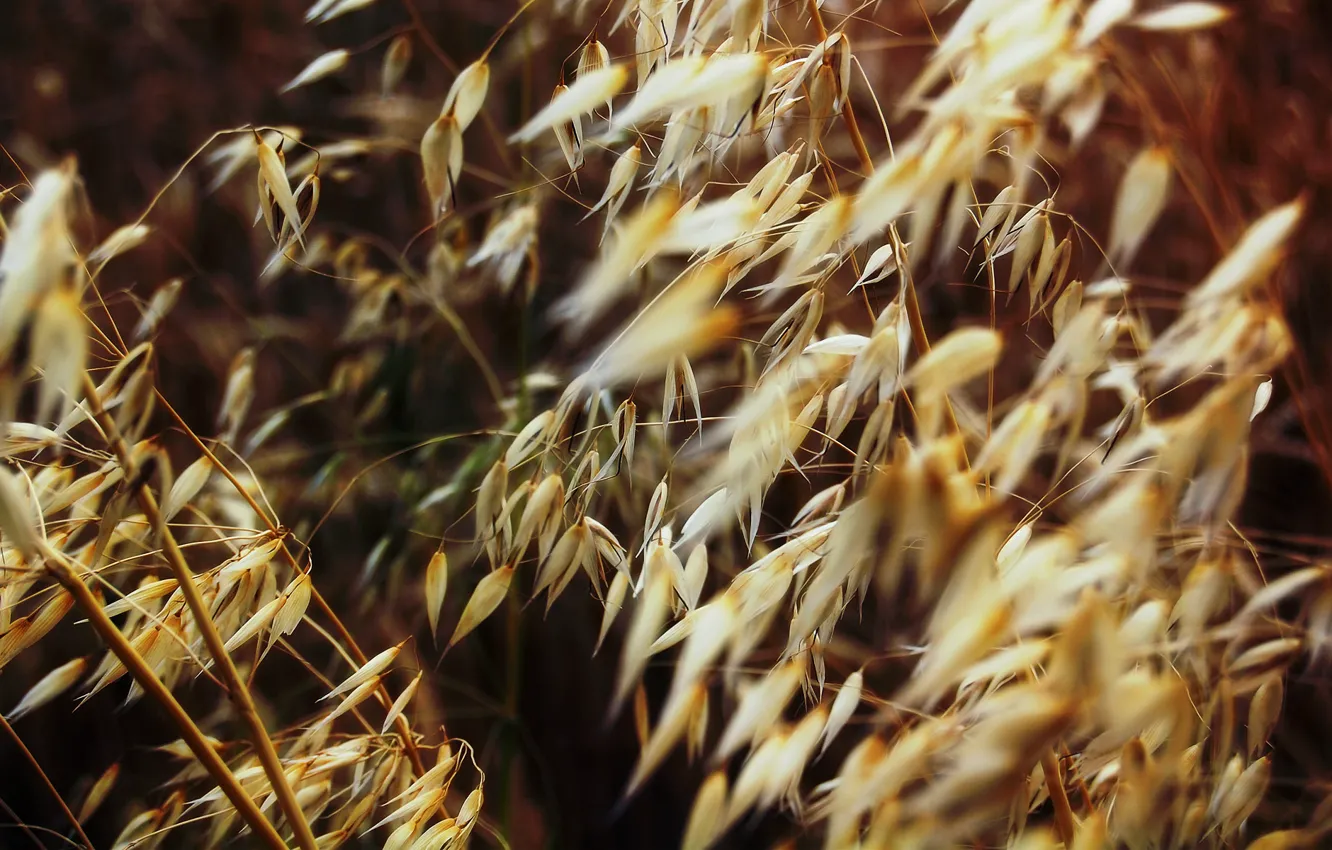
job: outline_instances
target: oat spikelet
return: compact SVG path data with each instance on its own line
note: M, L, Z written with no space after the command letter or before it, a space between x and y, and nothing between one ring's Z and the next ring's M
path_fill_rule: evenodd
M1172 169L1167 149L1160 147L1153 147L1142 151L1133 158L1121 181L1111 224L1108 254L1113 263L1126 266L1131 262L1165 206L1170 188Z
M569 86L533 117L516 133L510 137L510 142L525 143L533 141L548 129L575 121L618 94L628 82L629 68L622 64L613 64L580 76Z
M514 571L513 566L504 566L489 573L481 579L465 607L446 648L450 648L473 630L496 609L507 594Z
M26 692L18 704L5 715L8 721L15 722L27 714L47 704L74 685L87 672L87 658L76 658L51 670Z
M335 49L322 54L314 59L291 80L278 90L283 93L305 86L330 76L343 69L347 64L351 54L345 49Z
M1150 30L1193 30L1217 25L1230 17L1231 10L1217 4L1208 2L1179 2L1141 15L1133 20L1133 24L1140 28Z

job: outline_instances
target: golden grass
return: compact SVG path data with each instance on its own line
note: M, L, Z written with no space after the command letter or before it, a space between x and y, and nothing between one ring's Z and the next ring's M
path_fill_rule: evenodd
M831 850L995 846L1021 848L1316 847L1332 832L1326 811L1276 832L1254 826L1273 782L1268 740L1280 722L1286 672L1332 636L1332 574L1320 563L1274 578L1233 520L1247 485L1251 431L1293 342L1270 291L1308 202L1286 198L1249 224L1161 322L1132 272L1146 253L1171 250L1150 237L1194 172L1187 151L1147 133L1110 184L1073 187L1098 199L1104 234L1069 215L1051 178L1080 150L1096 149L1106 106L1151 109L1115 89L1120 36L1203 41L1232 14L1214 2L1012 0L922 5L930 53L896 84L868 68L857 49L885 3L623 0L604 10L586 0L524 3L425 113L403 92L419 42L440 53L409 2L413 28L365 45L325 45L280 90L297 94L346 78L364 90L365 135L309 141L299 128L247 127L217 133L176 174L208 169L214 190L237 193L269 243L258 286L303 272L347 294L344 345L388 335L449 335L492 398L483 429L410 446L402 455L455 439L477 443L417 504L474 527L466 540L447 529L399 589L448 652L500 611L514 625L522 602L582 587L603 606L597 648L621 625L612 702L585 708L616 715L632 700L642 753L623 793L635 796L677 749L705 763L681 842L689 850L719 846L758 815L784 812L795 843ZM322 592L309 543L369 467L351 479L318 523L288 530L270 506L261 469L269 441L308 403L358 396L357 426L384 414L383 348L343 359L328 388L261 413L253 409L269 364L252 344L231 351L212 434L191 427L159 389L155 336L171 326L182 279L150 287L130 340L111 319L105 275L156 239L151 207L95 244L81 235L86 205L70 158L9 190L0 266L0 405L8 464L0 476L0 669L85 617L108 649L102 659L47 655L3 725L22 750L22 718L115 693L149 698L174 724L183 772L125 823L114 847L221 846L239 836L262 847L440 849L505 838L483 818L485 777L471 745L427 724L416 707L432 683L424 646L363 650ZM348 235L322 214L368 155L409 161L420 177L419 232L406 246ZM459 311L470 300L493 300L550 325L550 348L525 353L513 389ZM501 87L532 79L533 46L572 29L587 33L513 127ZM295 660L323 696L296 705L267 698L255 674L274 650ZM932 316L925 297L959 275L980 309L949 323ZM75 811L48 779L74 841L117 777L113 767ZM549 233L574 234L591 258L565 286L546 267L572 249ZM305 15L311 27L363 13L375 0L320 0ZM669 658L667 692L649 700L644 671ZM483 167L513 148L511 180ZM186 435L188 455L164 448L170 432Z

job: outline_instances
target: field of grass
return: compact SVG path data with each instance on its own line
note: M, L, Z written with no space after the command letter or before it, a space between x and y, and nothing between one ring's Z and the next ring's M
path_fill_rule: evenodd
M822 848L826 850L1316 848L1332 841L1329 651L1332 640L1332 346L1330 342L1332 17L1318 0L334 0L17 0L0 28L0 794L0 847L169 848Z

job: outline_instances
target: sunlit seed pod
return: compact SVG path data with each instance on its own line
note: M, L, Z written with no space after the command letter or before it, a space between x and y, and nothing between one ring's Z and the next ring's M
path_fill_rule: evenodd
M728 785L726 770L717 770L710 774L700 787L691 810L682 841L682 850L705 850L714 844L719 837L719 828L723 821L727 803Z
M423 136L420 145L420 154L432 216L442 216L452 205L458 179L461 173L463 158L463 147L461 126L455 117L445 113L434 120Z
M105 240L90 252L87 259L91 264L104 264L113 258L125 253L144 243L152 232L152 227L141 223L121 226L107 236Z
M147 339L155 334L162 321L175 305L183 285L183 278L174 278L155 290L143 312L133 334L133 340L137 342Z
M46 421L51 418L62 419L83 395L81 383L88 355L88 335L87 324L74 291L65 289L50 294L40 302L33 324L30 359L33 365L42 370L43 378L39 392L36 419Z
M584 45L579 57L577 69L577 78L581 78L585 75L602 69L610 65L609 53L604 43L598 40L594 33Z
M366 681L380 676L393 662L401 648L401 644L383 651L358 668L353 674L320 699L329 699L357 688Z
M1231 16L1232 10L1218 4L1193 0L1186 0L1140 15L1132 20L1133 25L1142 29L1158 31L1202 29L1220 24Z
M1111 225L1108 255L1113 262L1122 265L1130 263L1164 208L1171 184L1172 168L1168 152L1165 148L1155 147L1143 150L1131 161L1120 183Z
M316 2L308 8L305 14L305 19L308 23L319 24L328 22L349 13L372 5L377 0L316 0Z
M622 64L613 64L578 78L543 109L534 116L516 133L509 138L511 142L526 143L534 140L547 130L563 124L570 123L606 103L623 89L628 82L629 68Z
M1232 249L1198 286L1191 290L1186 298L1186 306L1194 307L1238 294L1273 268L1284 255L1286 244L1304 216L1305 204L1303 200L1295 200L1269 211L1249 226Z
M86 823L92 816L104 801L114 785L120 773L120 762L113 764L102 773L92 785L77 811L77 820L81 823Z
M279 89L279 93L285 93L300 87L305 86L330 76L343 69L347 64L351 54L345 49L335 49L322 54L314 59L291 80Z
M845 680L829 710L826 725L822 730L822 746L819 754L826 752L827 748L850 719L860 704L863 693L863 669L854 672Z
M87 671L87 658L76 658L51 670L26 692L17 705L4 716L10 723L15 722L27 714L47 704L74 685Z
M459 621L448 643L449 649L473 630L496 609L507 594L514 570L512 566L504 566L487 574L478 584L465 606Z
M456 120L459 132L465 131L479 113L484 103L490 80L490 64L483 58L463 68L454 82L446 98L441 114L451 116Z

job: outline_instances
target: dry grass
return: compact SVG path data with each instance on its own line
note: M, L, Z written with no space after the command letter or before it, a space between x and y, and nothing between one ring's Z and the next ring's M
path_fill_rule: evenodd
M1332 833L1327 805L1284 806L1272 748L1292 670L1317 671L1332 636L1332 576L1325 561L1268 545L1237 519L1254 466L1253 437L1278 389L1312 434L1321 415L1285 397L1287 369L1309 379L1277 285L1312 201L1283 195L1227 230L1208 202L1227 175L1168 118L1212 67L1233 10L1208 2L1013 0L907 4L741 0L537 0L487 17L486 41L455 63L410 0L383 24L389 0L318 0L305 13L316 50L282 52L292 73L272 87L291 99L342 86L340 121L218 130L162 181L132 221L97 222L74 158L30 163L5 194L1 272L0 669L17 698L2 727L64 821L16 825L31 843L94 846L83 827L108 798L118 802L114 848L197 846L453 848L550 844L550 812L519 823L525 780L515 755L525 632L559 652L592 652L607 698L576 692L581 713L632 718L638 762L596 817L622 815L668 763L691 778L695 801L668 841L692 850L757 841L759 822L787 848L1316 848ZM257 263L243 293L301 292L338 327L305 335L313 360L283 346L302 329L280 309L250 318L246 296L225 295L248 324L212 348L216 391L202 399L163 350L207 327L188 278L129 288L118 282L141 253L172 242L172 211L193 208L196 191L244 215ZM172 729L144 740L165 783L115 795L122 768L92 769L77 799L47 775L25 728L34 715L121 710L146 701ZM501 743L473 746L442 720L473 677L503 680L493 724L463 724ZM536 615L575 595L595 602L595 649ZM1139 73L1142 56L1197 69L1168 91ZM504 658L482 653L437 673L501 620ZM400 429L445 386L459 395L442 420ZM366 538L354 583L320 563L349 564L339 542ZM86 622L101 642L94 654L66 651ZM383 222L355 205L375 191L389 198ZM487 770L499 773L498 814L485 805ZM1187 219L1199 218L1220 249L1189 237ZM384 522L367 491L394 505Z

